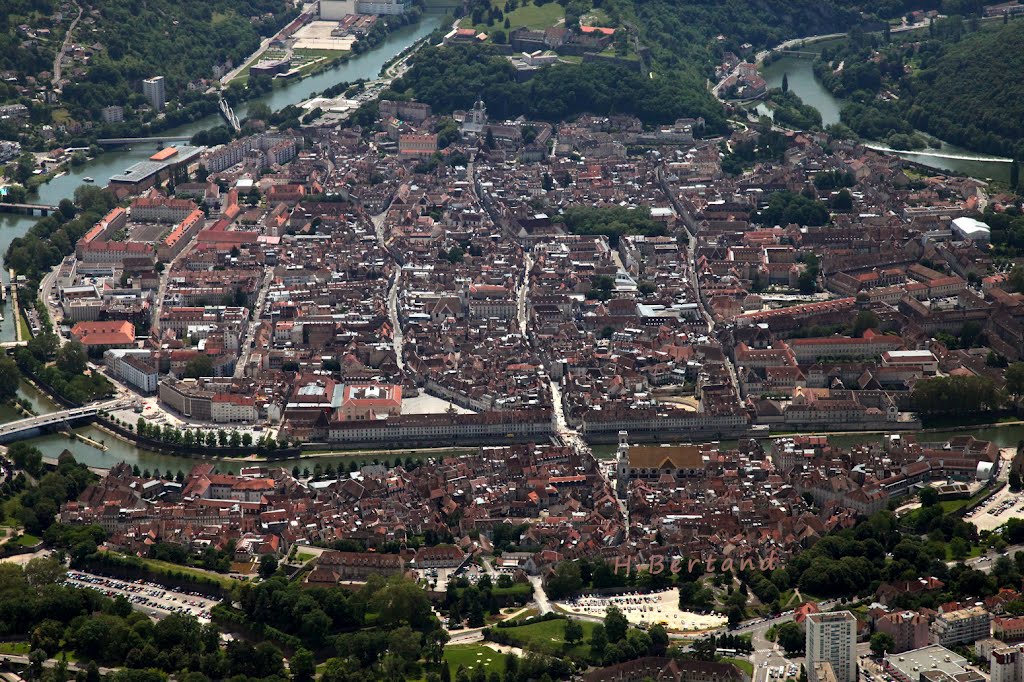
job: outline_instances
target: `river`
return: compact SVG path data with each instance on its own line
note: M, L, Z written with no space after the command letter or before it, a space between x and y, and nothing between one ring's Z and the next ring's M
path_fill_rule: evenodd
M790 91L798 95L806 103L818 109L824 125L838 123L844 101L834 96L818 82L813 73L813 60L790 55L786 55L763 67L762 74L769 88L781 87L783 76L787 76ZM994 179L1008 183L1010 163L984 162L921 156L912 152L899 155L908 160L939 170L959 173L982 179ZM971 156L987 156L944 142L941 150L927 150ZM837 44L840 40L831 40L801 47L801 51L819 52L827 46Z
M423 15L420 21L392 32L375 48L314 76L279 87L255 101L264 102L274 111L305 100L312 95L338 83L377 78L383 65L440 26L445 17L444 8L435 7ZM60 434L53 434L31 440L48 456L57 456L64 448L72 452L77 460L90 466L106 467L123 460L145 469L188 470L197 460L151 452L124 442L92 425L75 430L93 440L105 443L109 449L104 451ZM41 186L35 199L40 203L56 205L64 198L71 198L76 188L85 183L84 178L91 177L102 187L110 177L137 162L147 159L156 149L147 145L137 145L131 149L118 149L106 152L96 158ZM24 235L37 219L26 216L0 213L0 259L14 238ZM52 402L31 385L24 383L19 394L31 402L39 414L56 410ZM224 123L219 115L213 115L164 133L176 135L189 135ZM8 301L2 308L4 320L0 324L0 341L15 340L15 320ZM313 467L315 463L340 462L344 457L290 460L281 464ZM21 417L13 408L0 406L0 423ZM218 469L234 472L242 465L238 462L218 461ZM236 107L236 114L243 119L248 107L247 102ZM9 280L5 268L1 276L5 283Z
M436 29L444 18L441 13L428 13L416 24L395 31L376 49L310 78L283 86L256 101L264 102L274 110L300 102L334 84L377 77L382 66L396 55ZM31 440L48 456L55 456L65 449L73 453L77 460L90 466L107 468L121 460L151 470L188 471L198 460L147 451L120 440L94 426L85 426L74 431L108 447L106 451L61 434L52 434ZM151 155L154 150L142 144L132 149L110 151L39 188L39 203L56 204L63 198L70 197L88 175L101 184L112 175ZM780 86L783 73L788 73L790 89L821 111L825 124L838 121L841 104L814 79L810 61L785 56L763 70L770 87ZM11 240L25 233L34 222L33 218L0 213L0 255L5 253ZM1012 446L1024 437L1024 424L972 431L978 438L993 439L1002 446ZM941 159L929 159L928 164L948 163L949 169L982 177L991 177L998 171L1009 172L999 164L980 164ZM49 399L29 384L23 384L20 393L33 404L37 412L44 413L57 409ZM181 135L190 134L221 124L220 116L211 116L169 132ZM335 457L283 460L277 465L313 468L314 464L339 463L347 458ZM3 309L4 320L0 325L0 341L13 340L15 336L14 318L7 303ZM880 436L838 436L837 442L844 445L876 439ZM236 461L215 460L221 471L237 471L242 464ZM11 407L0 407L0 423L20 416ZM599 445L594 450L602 457L614 456L615 446ZM928 440L940 440L954 434L929 434ZM235 112L243 119L247 106L241 104ZM8 276L5 270L2 275L5 282Z

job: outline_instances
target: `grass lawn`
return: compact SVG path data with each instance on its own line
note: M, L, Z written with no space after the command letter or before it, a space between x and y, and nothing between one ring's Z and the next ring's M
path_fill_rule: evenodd
M147 558L142 558L143 563L156 573L167 573L176 572L215 580L224 588L229 589L239 581L225 576L195 568L176 564L169 562Z
M340 50L304 49L296 49L294 55L304 57L305 62L299 69L300 76L304 77L317 69L326 68L339 59L348 53L348 51Z
M17 312L18 324L21 329L22 340L26 341L31 339L32 337L31 331L26 319L20 310Z
M586 26L609 27L611 26L611 20L603 9L599 8L594 8L585 13L581 18L581 24Z
M564 635L566 620L562 619L555 619L518 627L503 628L502 632L508 635L514 643L524 648L528 648L552 655L562 655L565 642ZM582 658L589 658L589 645L580 642L568 652ZM596 623L580 620L583 630L583 642L589 641Z
M452 679L455 679L456 673L460 665L464 667L471 673L478 666L482 666L488 675L492 672L504 673L504 655L488 647L478 644L468 644L446 646L444 652L444 660L448 663Z
M305 562L310 560L316 557L316 555L307 553L300 552L296 554L295 559L300 562Z
M510 30L523 27L533 30L542 30L555 25L564 18L564 8L556 2L550 2L540 7L528 2L525 6L521 5L511 12L504 14L505 18L509 20ZM463 28L472 27L477 31L488 32L499 29L504 30L504 21L493 24L480 24L472 25L472 17L466 17L458 25ZM492 2L494 6L500 9L504 8L504 3Z
M19 655L27 655L30 650L30 644L27 642L0 642L0 654Z
M533 608L529 608L524 611L520 614L511 620L511 622L516 622L528 619L535 616L540 615L540 610ZM519 609L514 608L510 609L505 610L510 613L514 612Z
M23 534L16 539L13 543L25 547L31 547L36 545L40 542L40 538L30 534Z
M267 48L235 75L228 84L236 83L245 84L248 79L251 66L273 55L281 55L285 54L282 50Z
M754 670L751 662L745 659L735 658L723 658L721 662L732 663L738 667L739 669L752 678Z

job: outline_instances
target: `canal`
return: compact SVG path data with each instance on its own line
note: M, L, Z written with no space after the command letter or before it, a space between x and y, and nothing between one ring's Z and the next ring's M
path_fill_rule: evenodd
M845 102L831 94L815 77L813 70L813 60L790 55L785 55L762 68L762 74L769 88L781 87L783 76L787 77L789 89L800 97L805 103L814 107L821 113L823 125L828 125L839 122L841 109ZM1010 163L972 161L960 159L936 158L913 153L906 153L899 156L906 159L938 170L962 174L982 179L993 179L1008 183ZM968 156L987 156L945 142L940 150L924 150ZM819 52L828 46L837 44L841 40L830 40L804 46L799 50Z

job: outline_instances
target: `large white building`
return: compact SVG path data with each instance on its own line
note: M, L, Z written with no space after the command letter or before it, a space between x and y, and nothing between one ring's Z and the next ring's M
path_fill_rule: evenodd
M320 0L320 19L324 21L340 21L347 15L353 14L398 15L404 13L406 9L406 4L400 1L378 0Z
M976 606L955 610L938 615L931 625L932 639L934 643L947 647L972 643L977 640L989 637L991 632L991 615L983 606Z
M985 223L969 217L960 217L953 220L951 225L952 231L958 238L978 242L989 242L990 238L990 227Z
M160 111L164 109L166 102L166 92L164 78L163 76L155 76L155 77L143 80L143 94L154 109Z
M812 678L810 682L821 682L814 677L816 664L829 662L838 682L856 682L857 677L856 662L856 644L857 624L856 617L849 611L809 614L805 620L806 633L806 669Z

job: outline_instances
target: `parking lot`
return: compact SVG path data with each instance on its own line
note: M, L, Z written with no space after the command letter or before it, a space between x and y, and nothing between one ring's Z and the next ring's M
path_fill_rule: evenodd
M972 523L980 530L992 530L1004 524L1011 518L1024 515L1024 495L1017 493L1011 493L1008 486L997 493L984 504L964 514L964 520Z
M174 612L196 616L201 622L210 622L210 610L218 601L193 593L172 590L159 584L142 581L128 581L75 571L69 571L65 581L67 585L84 589L93 589L113 598L119 595L126 597L136 610L142 611L156 618L162 618Z

